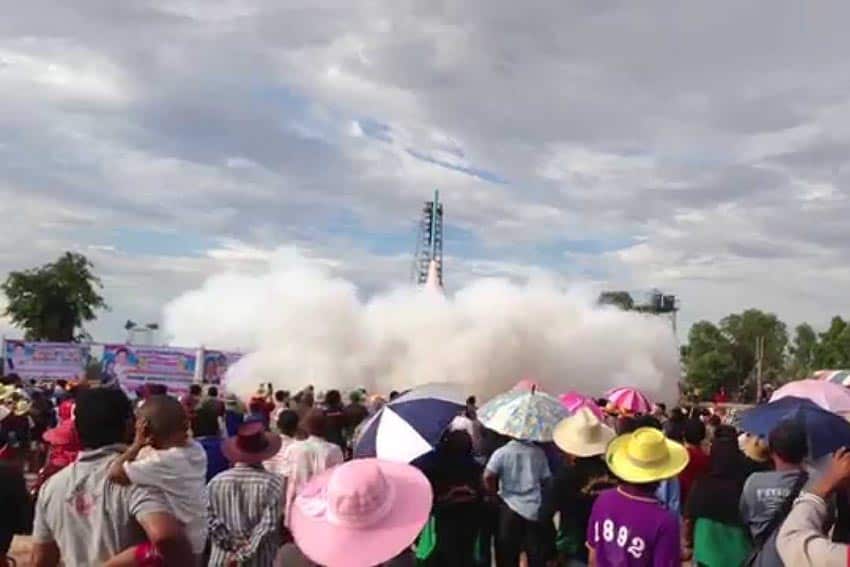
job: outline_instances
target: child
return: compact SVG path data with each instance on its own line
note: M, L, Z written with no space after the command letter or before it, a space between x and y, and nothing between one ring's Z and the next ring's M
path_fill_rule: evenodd
M203 553L207 535L207 508L205 491L206 453L200 445L188 437L189 424L185 409L175 398L163 395L151 396L138 411L135 442L113 463L110 473L110 480L119 484L137 484L157 487L161 490L173 513L184 525L194 552L199 558ZM150 557L158 554L148 544L126 550L113 558L107 565L111 567L133 566L146 564Z

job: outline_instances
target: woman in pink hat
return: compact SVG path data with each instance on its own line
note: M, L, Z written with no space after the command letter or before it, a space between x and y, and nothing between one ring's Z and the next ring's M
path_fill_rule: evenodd
M408 550L428 519L432 504L432 489L425 475L411 465L371 459L359 459L335 467L316 477L300 490L292 506L290 524L296 544L306 557L324 567L372 567L383 564Z

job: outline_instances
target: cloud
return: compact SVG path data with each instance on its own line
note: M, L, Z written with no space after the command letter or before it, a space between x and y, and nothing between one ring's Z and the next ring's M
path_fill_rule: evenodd
M533 9L506 1L440 3L229 0L212 6L200 0L127 1L105 12L99 2L34 0L7 14L0 26L0 210L7 221L0 270L19 269L48 260L70 247L92 254L104 276L114 311L96 326L99 334L120 336L120 318L158 318L161 305L227 264L258 262L284 242L315 253L368 291L407 277L417 211L435 188L441 189L447 212L447 235L455 234L447 280L460 285L473 276L514 272L519 279L538 269L615 288L662 287L683 297L683 323L757 305L792 320L825 321L843 305L837 292L849 279L846 227L850 203L845 155L850 144L850 84L843 55L850 45L843 23L850 7L800 8L789 1L696 4L563 2ZM603 242L591 252L570 249L567 242ZM127 235L163 234L140 246Z

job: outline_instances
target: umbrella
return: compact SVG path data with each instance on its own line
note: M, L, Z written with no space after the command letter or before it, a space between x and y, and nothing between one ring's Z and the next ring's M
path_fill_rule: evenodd
M646 414L651 413L652 408L652 404L648 398L641 392L635 388L627 387L618 387L607 392L605 396L608 401L619 410L631 413L642 413Z
M791 396L810 400L825 410L837 413L850 413L850 390L838 384L829 381L810 379L789 382L774 392L770 399L771 402Z
M589 409L595 416L601 420L604 420L604 413L603 411L594 400L590 399L575 391L572 391L559 396L559 400L570 414L575 414L580 408L585 407Z
M530 391L534 389L539 389L539 384L531 379L526 378L519 381L513 388L513 390L518 391Z
M742 413L740 423L741 430L767 438L772 430L781 422L788 420L796 420L805 428L811 457L816 459L833 452L841 447L850 445L850 423L840 416L824 409L807 399L790 396L776 401L753 408Z
M434 449L451 421L465 409L465 396L454 386L447 384L428 384L411 390L385 405L364 425L362 432L354 447L354 457L359 458L368 458L373 457L396 462L409 463L430 452Z
M484 426L503 435L522 440L545 442L552 441L553 428L569 414L557 398L534 388L530 390L511 390L492 399L479 409L478 414L479 419Z
M844 386L850 386L850 370L821 370L814 373L813 378L817 380L821 380Z

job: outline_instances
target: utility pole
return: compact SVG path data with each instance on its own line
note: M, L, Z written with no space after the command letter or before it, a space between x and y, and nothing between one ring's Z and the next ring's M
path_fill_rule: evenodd
M765 337L761 336L756 338L755 352L756 362L756 403L759 403L762 390L763 362Z

